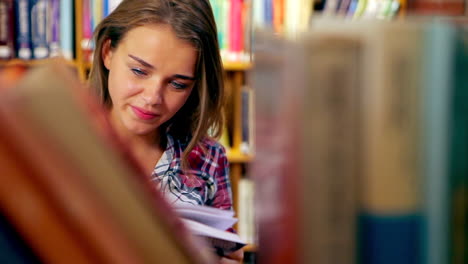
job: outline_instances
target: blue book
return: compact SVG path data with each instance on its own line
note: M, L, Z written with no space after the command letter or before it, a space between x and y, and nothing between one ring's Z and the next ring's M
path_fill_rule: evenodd
M33 55L34 59L43 59L48 57L49 55L48 35L47 32L49 29L47 18L48 10L48 4L47 0L30 0L30 5L31 9L30 13L31 25L31 36Z
M27 60L32 58L31 39L30 13L30 5L29 0L15 0L16 21L16 25L17 39L16 37L17 56L18 58Z
M370 77L364 79L363 92L362 130L363 140L362 146L363 166L360 175L362 210L359 221L359 264L421 264L421 223L422 219L421 194L422 167L420 161L421 117L422 77L420 73L422 52L421 47L424 43L424 33L419 24L406 23L382 23L375 27L369 26L368 39L369 54L374 55L373 59L367 61L365 71Z
M49 8L50 16L48 16L50 20L49 23L50 27L48 33L49 31L49 38L48 36L49 46L49 52L51 57L56 56L60 54L60 4L61 0L48 0L49 2Z
M448 170L449 138L451 123L451 113L450 108L452 93L452 78L454 51L455 29L447 24L439 22L429 24L425 39L424 74L424 103L422 110L424 121L423 151L424 155L423 160L424 187L423 208L424 222L422 236L422 245L423 263L430 264L448 264L448 229L450 216L449 207L449 177Z
M62 53L63 57L69 60L73 60L74 56L74 43L73 45L74 37L74 25L73 16L74 18L73 12L74 8L73 4L73 0L61 0L60 3L60 46Z
M264 0L264 7L265 25L269 27L273 27L273 0Z

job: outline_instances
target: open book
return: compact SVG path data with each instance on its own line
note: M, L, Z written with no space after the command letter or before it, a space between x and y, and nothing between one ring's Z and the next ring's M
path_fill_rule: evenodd
M205 238L213 247L218 255L223 256L227 255L232 252L241 248L246 245L237 234L227 231L230 228L237 222L237 218L234 217L234 212L211 207L195 205L178 202L173 204L173 206L176 212L182 219L184 223L193 234Z

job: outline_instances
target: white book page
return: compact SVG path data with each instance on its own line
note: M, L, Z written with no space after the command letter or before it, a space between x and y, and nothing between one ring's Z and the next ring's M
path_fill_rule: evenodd
M241 240L239 236L237 234L217 229L191 220L186 219L182 219L183 223L196 235L218 239L237 243L246 245L245 244L245 242Z

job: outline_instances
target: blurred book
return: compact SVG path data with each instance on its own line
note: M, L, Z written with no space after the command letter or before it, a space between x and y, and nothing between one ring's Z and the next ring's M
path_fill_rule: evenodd
M237 225L238 232L240 237L249 244L254 245L258 244L256 230L255 216L254 201L254 183L251 179L243 178L238 182L238 209L239 221Z
M466 263L466 241L468 168L466 103L467 63L467 30L461 25L427 20L350 22L318 18L313 20L311 28L295 42L264 32L258 32L256 42L256 61L252 77L252 86L256 93L256 157L250 173L256 184L256 209L259 226L259 263L364 263L374 264L397 263Z
M40 66L28 71L15 87L2 89L0 104L0 122L3 128L0 134L0 162L1 166L0 209L10 220L13 226L42 261L49 263L67 263L71 258L77 263L205 263L212 261L211 247L192 234L158 192L148 177L144 176L140 164L134 158L126 144L119 139L108 123L104 110L91 97L64 63L53 62L49 65Z
M0 0L0 59L9 59L14 57L14 43L15 41L14 36L15 31L14 8L13 10L14 4L13 0Z

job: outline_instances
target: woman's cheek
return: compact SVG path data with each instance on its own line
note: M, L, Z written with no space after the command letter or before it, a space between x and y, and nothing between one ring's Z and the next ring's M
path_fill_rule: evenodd
M124 92L124 96L128 98L128 97L132 97L136 95L142 91L142 85L137 82L133 81L135 80L128 79L127 82L126 87Z

